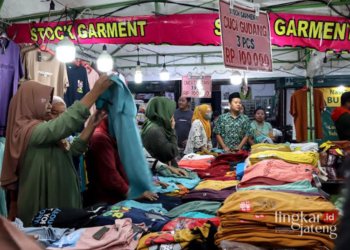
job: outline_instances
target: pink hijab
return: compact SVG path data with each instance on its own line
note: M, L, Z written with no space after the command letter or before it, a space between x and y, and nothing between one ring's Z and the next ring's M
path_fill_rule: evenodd
M32 132L36 125L44 121L46 105L49 100L51 102L54 88L43 85L33 81L28 81L21 84L21 86L10 102L8 116L5 148L3 164L0 181L2 187L9 189L16 189L18 178L18 172L20 168L20 162L26 151Z

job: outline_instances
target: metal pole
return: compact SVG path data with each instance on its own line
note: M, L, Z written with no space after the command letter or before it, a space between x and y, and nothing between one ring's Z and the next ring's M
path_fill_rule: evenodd
M314 93L313 82L313 78L311 78L309 79L310 91L310 117L311 123L310 121L311 129L311 141L315 141L316 138L315 133L315 116L314 99Z

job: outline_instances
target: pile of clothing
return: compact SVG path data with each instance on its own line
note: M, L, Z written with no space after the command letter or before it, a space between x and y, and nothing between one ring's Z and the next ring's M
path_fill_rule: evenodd
M343 180L344 178L346 169L342 168L345 158L350 156L350 141L328 141L324 143L320 146L322 152L320 153L321 171L322 175L321 178L325 180Z
M35 236L38 242L47 249L80 249L84 250L95 249L167 249L171 250L184 249L215 249L219 248L253 250L277 248L321 249L325 247L334 248L333 238L336 234L338 214L336 207L326 199L326 194L313 182L320 171L317 167L318 155L314 145L308 144L259 144L253 146L251 155L244 151L236 153L213 155L205 155L193 154L185 156L179 163L180 167L186 170L187 176L172 173L167 167L158 167L154 180L167 184L167 186L158 186L156 190L159 197L156 202L143 199L121 201L111 206L104 204L84 209L71 209L53 208L40 210L32 222L32 227L24 227L18 220L14 223L18 229L28 235Z
M24 227L21 221L17 220L14 225L25 234L34 236L41 245L48 249L141 249L200 249L206 247L210 249L216 249L215 238L220 221L217 216L217 212L226 198L235 193L239 182L236 177L236 166L248 157L248 152L240 152L235 154L207 155L192 154L184 157L179 164L186 171L187 175L173 174L166 166L158 166L157 174L153 179L168 186L156 186L156 191L159 197L157 201L150 201L145 199L125 200L110 206L104 204L84 209L47 208L42 210L34 217L31 227Z
M326 199L327 194L322 191L319 186L316 186L315 179L320 173L318 167L319 156L314 144L279 144L275 145L267 144L258 144L253 146L251 154L245 167L244 174L234 193L227 198L218 213L221 223L216 238L216 243L223 246L230 245L241 244L252 244L245 249L254 249L255 245L260 247L273 248L285 247L307 249L321 249L325 247L334 249L334 240L337 234L338 211L334 205Z
M334 248L333 240L337 235L337 210L330 202L319 196L311 196L295 194L266 190L248 190L234 193L227 198L223 206L219 209L219 213L221 224L218 230L216 243L219 244L224 240L254 244L271 248L276 247L285 247L305 249L322 249L326 246L329 250Z

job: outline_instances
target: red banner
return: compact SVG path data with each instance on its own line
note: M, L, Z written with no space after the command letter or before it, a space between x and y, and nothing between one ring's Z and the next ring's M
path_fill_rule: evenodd
M46 42L56 43L63 38L64 31L66 31L75 43L86 44L95 44L99 43L112 44L146 44L195 45L210 45L221 46L221 33L220 20L218 14L178 14L180 15L156 16L143 16L76 20L73 26L72 22L31 23L25 23L14 24L8 28L8 33L10 37L15 37L15 42L20 43L31 43L36 42L41 43L44 38ZM332 50L339 51L345 50L350 52L350 43L349 20L345 18L326 16L319 16L279 13L277 14L269 13L270 20L271 44L278 46L293 46L314 48L320 51Z
M304 47L313 48L319 51L325 51L329 50L340 51L350 51L350 19L340 17L307 15L278 13L270 13L271 40L272 44L279 46Z
M220 24L217 14L183 14L181 15L159 16L144 16L92 19L87 19L77 20L73 23L69 21L57 23L57 22L29 24L15 24L10 27L8 31L10 37L17 34L15 40L18 43L28 43L37 42L41 43L42 41L56 43L63 39L65 30L71 39L76 43L85 44L95 44L99 43L108 44L154 44L158 45L162 44L179 45L220 45Z
M272 71L272 60L270 38L270 30L268 16L266 12L260 12L258 16L256 15L255 10L249 9L235 5L231 10L229 3L224 0L220 0L220 16L222 36L222 40L224 63L226 67L230 68L257 71L255 70L266 71Z

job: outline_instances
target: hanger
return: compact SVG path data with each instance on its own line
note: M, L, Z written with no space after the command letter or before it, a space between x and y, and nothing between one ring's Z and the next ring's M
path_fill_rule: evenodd
M0 38L8 40L10 40L5 30L3 30L0 35Z
M86 61L80 59L81 65L87 69L89 73L93 70L94 70L92 67L90 62Z
M43 44L38 46L39 51L48 53L52 55L52 56L56 56L55 55L54 51L53 51L47 47L47 43L46 45Z
M308 91L310 89L306 86L307 85L303 86L300 90L304 91Z
M5 30L6 29L2 29L1 33L0 34L1 44L1 48L2 54L4 54L8 45L10 40Z

